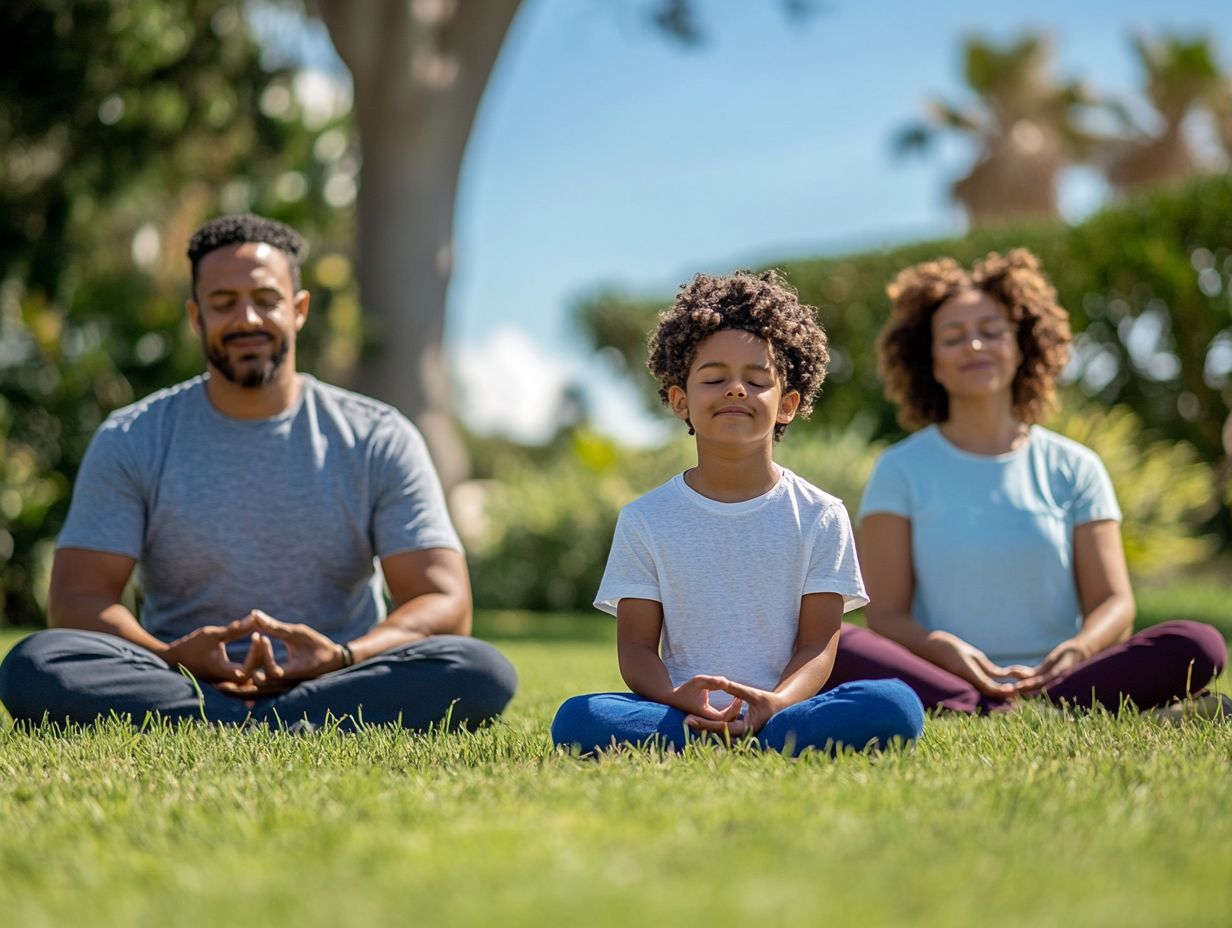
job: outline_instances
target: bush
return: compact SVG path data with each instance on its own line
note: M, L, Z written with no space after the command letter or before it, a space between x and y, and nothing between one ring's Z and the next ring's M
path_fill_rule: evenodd
M696 463L693 443L683 433L661 451L631 452L591 433L579 432L548 461L529 459L504 466L501 478L464 485L454 498L459 526L468 545L476 604L481 607L556 610L590 609L602 576L620 508ZM1189 444L1147 439L1140 419L1124 406L1106 410L1089 405L1056 418L1048 426L1094 449L1107 465L1124 515L1123 532L1127 561L1136 576L1153 576L1196 563L1211 555L1216 539L1193 534L1210 501L1211 472ZM808 431L792 429L775 451L778 462L843 500L854 520L863 489L884 443L871 438L875 420L868 416L843 429L825 426Z
M817 306L831 341L832 369L811 427L842 427L856 416L872 416L874 437L890 441L903 437L876 372L874 340L890 309L885 287L898 271L911 264L947 254L967 265L988 252L1026 246L1039 256L1070 313L1077 336L1074 363L1068 373L1082 397L1110 407L1122 403L1137 410L1145 427L1165 438L1187 441L1210 466L1227 459L1220 435L1232 402L1232 222L1232 172L1113 205L1075 227L1059 223L993 227L976 230L964 237L834 258L776 262L807 303ZM644 370L645 338L657 310L670 303L670 293L654 299L606 292L583 302L576 313L595 345L617 349L640 384L650 386ZM1224 488L1216 487L1207 516L1226 542L1232 541L1232 520Z
M1218 545L1214 535L1195 535L1196 524L1209 514L1213 476L1211 469L1199 460L1193 447L1184 442L1146 441L1140 417L1122 405L1106 411L1089 405L1058 417L1048 424L1057 431L1091 448L1099 455L1109 472L1123 513L1123 539L1130 570L1139 577L1153 577L1207 560Z
M486 608L585 609L591 606L604 569L620 508L696 463L694 445L681 431L681 437L660 450L644 452L624 451L613 443L587 432L574 434L569 445L548 463L527 462L506 467L501 479L472 484L455 493L455 509L468 549L476 605ZM783 465L843 499L853 512L878 450L863 430L856 429L789 433L776 455Z

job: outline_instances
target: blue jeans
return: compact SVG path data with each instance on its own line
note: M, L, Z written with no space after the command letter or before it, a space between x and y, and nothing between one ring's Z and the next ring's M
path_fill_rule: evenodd
M915 741L923 732L924 712L921 701L907 685L894 678L849 682L787 708L771 717L756 739L764 748L795 755L808 748L832 753L846 746L858 750L873 746L883 748L898 739L904 742ZM572 697L560 706L552 725L553 743L564 746L578 745L583 753L590 753L619 744L641 745L651 740L678 750L696 736L685 724L686 713L631 693L603 693Z
M398 724L421 731L448 718L450 727L473 728L499 714L513 695L518 677L508 660L489 644L464 636L435 636L396 648L355 665L299 684L279 696L258 699L251 707L205 683L197 684L147 649L106 633L53 628L33 634L15 645L0 665L0 698L16 722L37 724L43 720L87 725L113 714L141 723L148 714L166 719L231 724L248 722L291 725L303 719L320 726L331 716L346 731L363 724Z

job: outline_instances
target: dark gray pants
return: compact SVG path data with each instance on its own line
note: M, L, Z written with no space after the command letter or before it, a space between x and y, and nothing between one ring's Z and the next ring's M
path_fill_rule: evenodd
M450 726L471 729L501 713L516 689L517 675L509 661L491 645L465 636L436 636L390 650L362 663L301 683L282 695L257 700L253 706L172 669L151 651L109 634L65 629L53 629L35 633L17 644L0 665L0 700L18 723L67 722L87 725L114 713L140 724L149 713L165 719L240 724L247 721L288 726L303 720L322 726L330 715L349 731L361 724L399 724L408 729L423 730L448 718Z

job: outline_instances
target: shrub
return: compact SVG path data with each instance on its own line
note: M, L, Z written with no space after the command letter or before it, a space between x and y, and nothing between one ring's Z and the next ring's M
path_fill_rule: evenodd
M610 441L588 433L580 433L551 461L540 465L530 461L507 467L499 480L486 480L455 491L455 511L468 548L476 604L485 608L586 609L592 605L605 565L620 508L696 463L693 442L683 435L660 450L637 452L623 450ZM777 451L783 465L843 499L853 511L878 449L859 428L789 434Z
M590 433L580 432L549 461L524 460L504 467L500 480L475 481L455 492L455 511L468 548L476 604L484 608L590 609L603 572L620 507L696 463L692 441L683 435L658 451L631 452ZM1124 406L1106 410L1088 405L1056 417L1048 426L1094 449L1107 465L1124 514L1123 535L1129 567L1138 576L1156 575L1202 561L1214 550L1215 538L1193 534L1210 501L1211 470L1188 444L1147 438L1140 419ZM884 443L870 438L875 420L868 416L843 429L825 427L788 434L775 456L787 468L842 499L854 519L863 489Z
M1210 468L1199 460L1194 448L1186 443L1163 440L1147 441L1140 418L1124 405L1105 410L1088 404L1055 418L1048 426L1096 451L1109 471L1123 514L1122 532L1127 561L1132 572L1139 577L1152 577L1197 563L1211 556L1218 542L1213 535L1194 535L1196 524L1209 514L1213 476Z

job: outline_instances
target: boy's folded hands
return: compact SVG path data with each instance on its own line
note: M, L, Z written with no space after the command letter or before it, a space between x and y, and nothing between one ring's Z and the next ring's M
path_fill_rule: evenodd
M756 734L774 714L786 707L783 698L778 694L742 684L721 676L697 675L674 689L672 705L687 713L686 724L699 731L710 731L734 737ZM734 697L732 703L721 711L710 704L709 694L718 690ZM747 705L747 712L740 714Z

